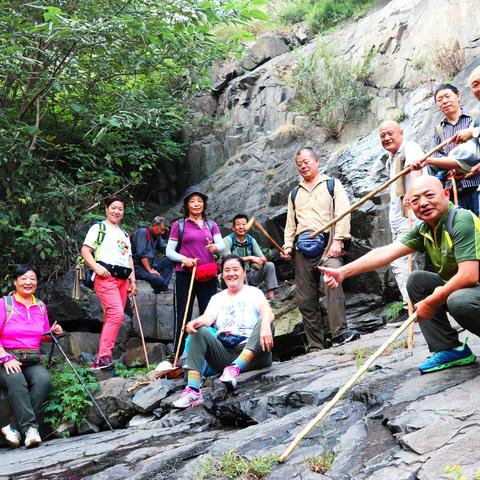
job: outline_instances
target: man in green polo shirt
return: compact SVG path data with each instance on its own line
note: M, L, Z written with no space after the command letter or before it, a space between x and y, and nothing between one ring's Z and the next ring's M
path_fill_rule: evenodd
M423 221L394 243L373 250L357 260L338 269L320 267L327 287L336 288L346 278L383 267L398 258L416 251L425 252L430 257L436 273L418 270L411 273L407 282L407 291L416 308L417 318L422 332L433 355L418 367L423 374L455 366L472 364L476 358L464 340L461 344L456 330L451 326L447 316L447 312L465 329L480 336L480 296L479 273L480 249L480 219L468 210L456 209L454 213L449 213L454 206L449 201L449 190L444 188L436 177L422 176L413 180L410 192L410 205L418 219Z

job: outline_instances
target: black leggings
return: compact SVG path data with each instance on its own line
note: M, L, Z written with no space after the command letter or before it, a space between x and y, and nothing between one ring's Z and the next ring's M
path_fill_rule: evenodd
M175 320L174 345L174 351L176 352L180 335L184 315L186 306L191 277L190 273L176 271L176 308L177 312ZM211 297L217 292L217 279L215 278L207 282L200 282L194 281L188 314L186 319L186 323L190 321L192 316L192 308L195 297L197 298L200 316L204 313ZM184 334L180 350L180 354L184 351L186 333Z

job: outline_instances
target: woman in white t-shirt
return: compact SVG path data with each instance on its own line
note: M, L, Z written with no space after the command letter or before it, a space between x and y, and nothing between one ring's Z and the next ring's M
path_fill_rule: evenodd
M119 331L123 321L125 307L128 293L136 295L136 284L129 235L119 226L124 215L124 202L121 197L114 195L107 198L105 204L106 220L95 223L89 230L82 246L81 253L87 265L94 273L94 288L104 308L104 320L100 338L98 355L92 367L95 370L106 368L113 368L112 357L112 351Z
M271 324L273 320L272 310L262 291L256 287L245 285L245 267L243 259L236 255L227 255L222 264L222 276L228 288L211 298L204 314L187 324L186 331L191 335L188 356L188 384L178 401L173 403L173 407L182 409L201 404L204 400L200 388L200 373L204 360L217 372L223 372L219 379L230 390L235 389L237 383L236 379L242 371L263 368L272 364L271 350L273 346L273 337ZM218 334L215 337L207 327L214 324Z

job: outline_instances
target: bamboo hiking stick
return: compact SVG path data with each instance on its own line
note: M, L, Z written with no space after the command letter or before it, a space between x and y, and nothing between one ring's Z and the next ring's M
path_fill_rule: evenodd
M285 255L285 251L283 249L270 235L256 220L253 216L249 221L246 226L246 231L248 232L252 227L253 226L259 230L280 252Z
M403 322L393 333L377 350L374 354L372 354L366 362L353 376L322 409L316 417L310 421L301 433L295 437L285 452L279 457L279 461L283 463L292 452L298 445L303 438L319 423L344 395L357 381L371 366L375 361L416 319L416 312Z
M180 350L182 342L185 329L186 321L189 311L191 298L194 282L197 265L194 264L192 271L189 289L188 291L187 300L184 313L180 335L173 365L173 367L176 367L179 358Z
M147 368L149 369L150 367L146 346L143 329L136 300L135 296L131 294L131 297L137 319L139 327L144 354Z
M407 340L407 347L410 351L414 346L414 323L411 323L408 329ZM413 255L409 253L408 258L408 274L411 275L413 268ZM407 208L408 226L409 230L413 229L412 228L412 213L410 208ZM413 313L413 306L412 302L409 297L408 302L408 312L409 318Z
M452 185L453 197L454 201L454 205L458 206L458 193L456 180L454 175L452 175L451 179Z
M404 175L410 172L410 168L407 167L376 189L359 200L347 210L331 220L309 236L309 238L313 238L328 229L360 206L364 203L378 194ZM424 155L419 161L423 161L435 153L440 150L453 141L453 137L446 140Z

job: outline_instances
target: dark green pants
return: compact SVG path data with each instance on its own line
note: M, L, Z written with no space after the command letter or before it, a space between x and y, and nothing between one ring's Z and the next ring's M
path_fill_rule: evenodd
M0 385L5 386L8 391L8 399L10 407L14 415L15 422L11 425L21 432L25 433L29 427L37 428L41 419L44 404L48 398L51 390L51 377L48 371L39 363L28 366L22 366L22 373L11 373L7 375L4 366L0 366Z
M451 326L447 316L447 312L465 329L480 337L480 286L466 288L455 291L449 296L446 304L438 308L433 319L418 322L431 352L436 352L460 346L461 344L459 340L457 331ZM411 301L415 304L433 293L436 287L443 286L444 282L438 274L424 271L417 270L411 273L407 282L407 290Z
M260 342L260 320L255 327L250 337L245 345L230 347L225 347L210 331L207 327L200 327L196 333L190 336L190 341L188 355L188 368L196 371L201 372L204 359L217 373L221 373L225 367L231 364L239 355L243 349L248 349L254 352L254 358L247 366L246 371L256 369L260 369L272 365L272 356L271 352L264 352L261 347Z

